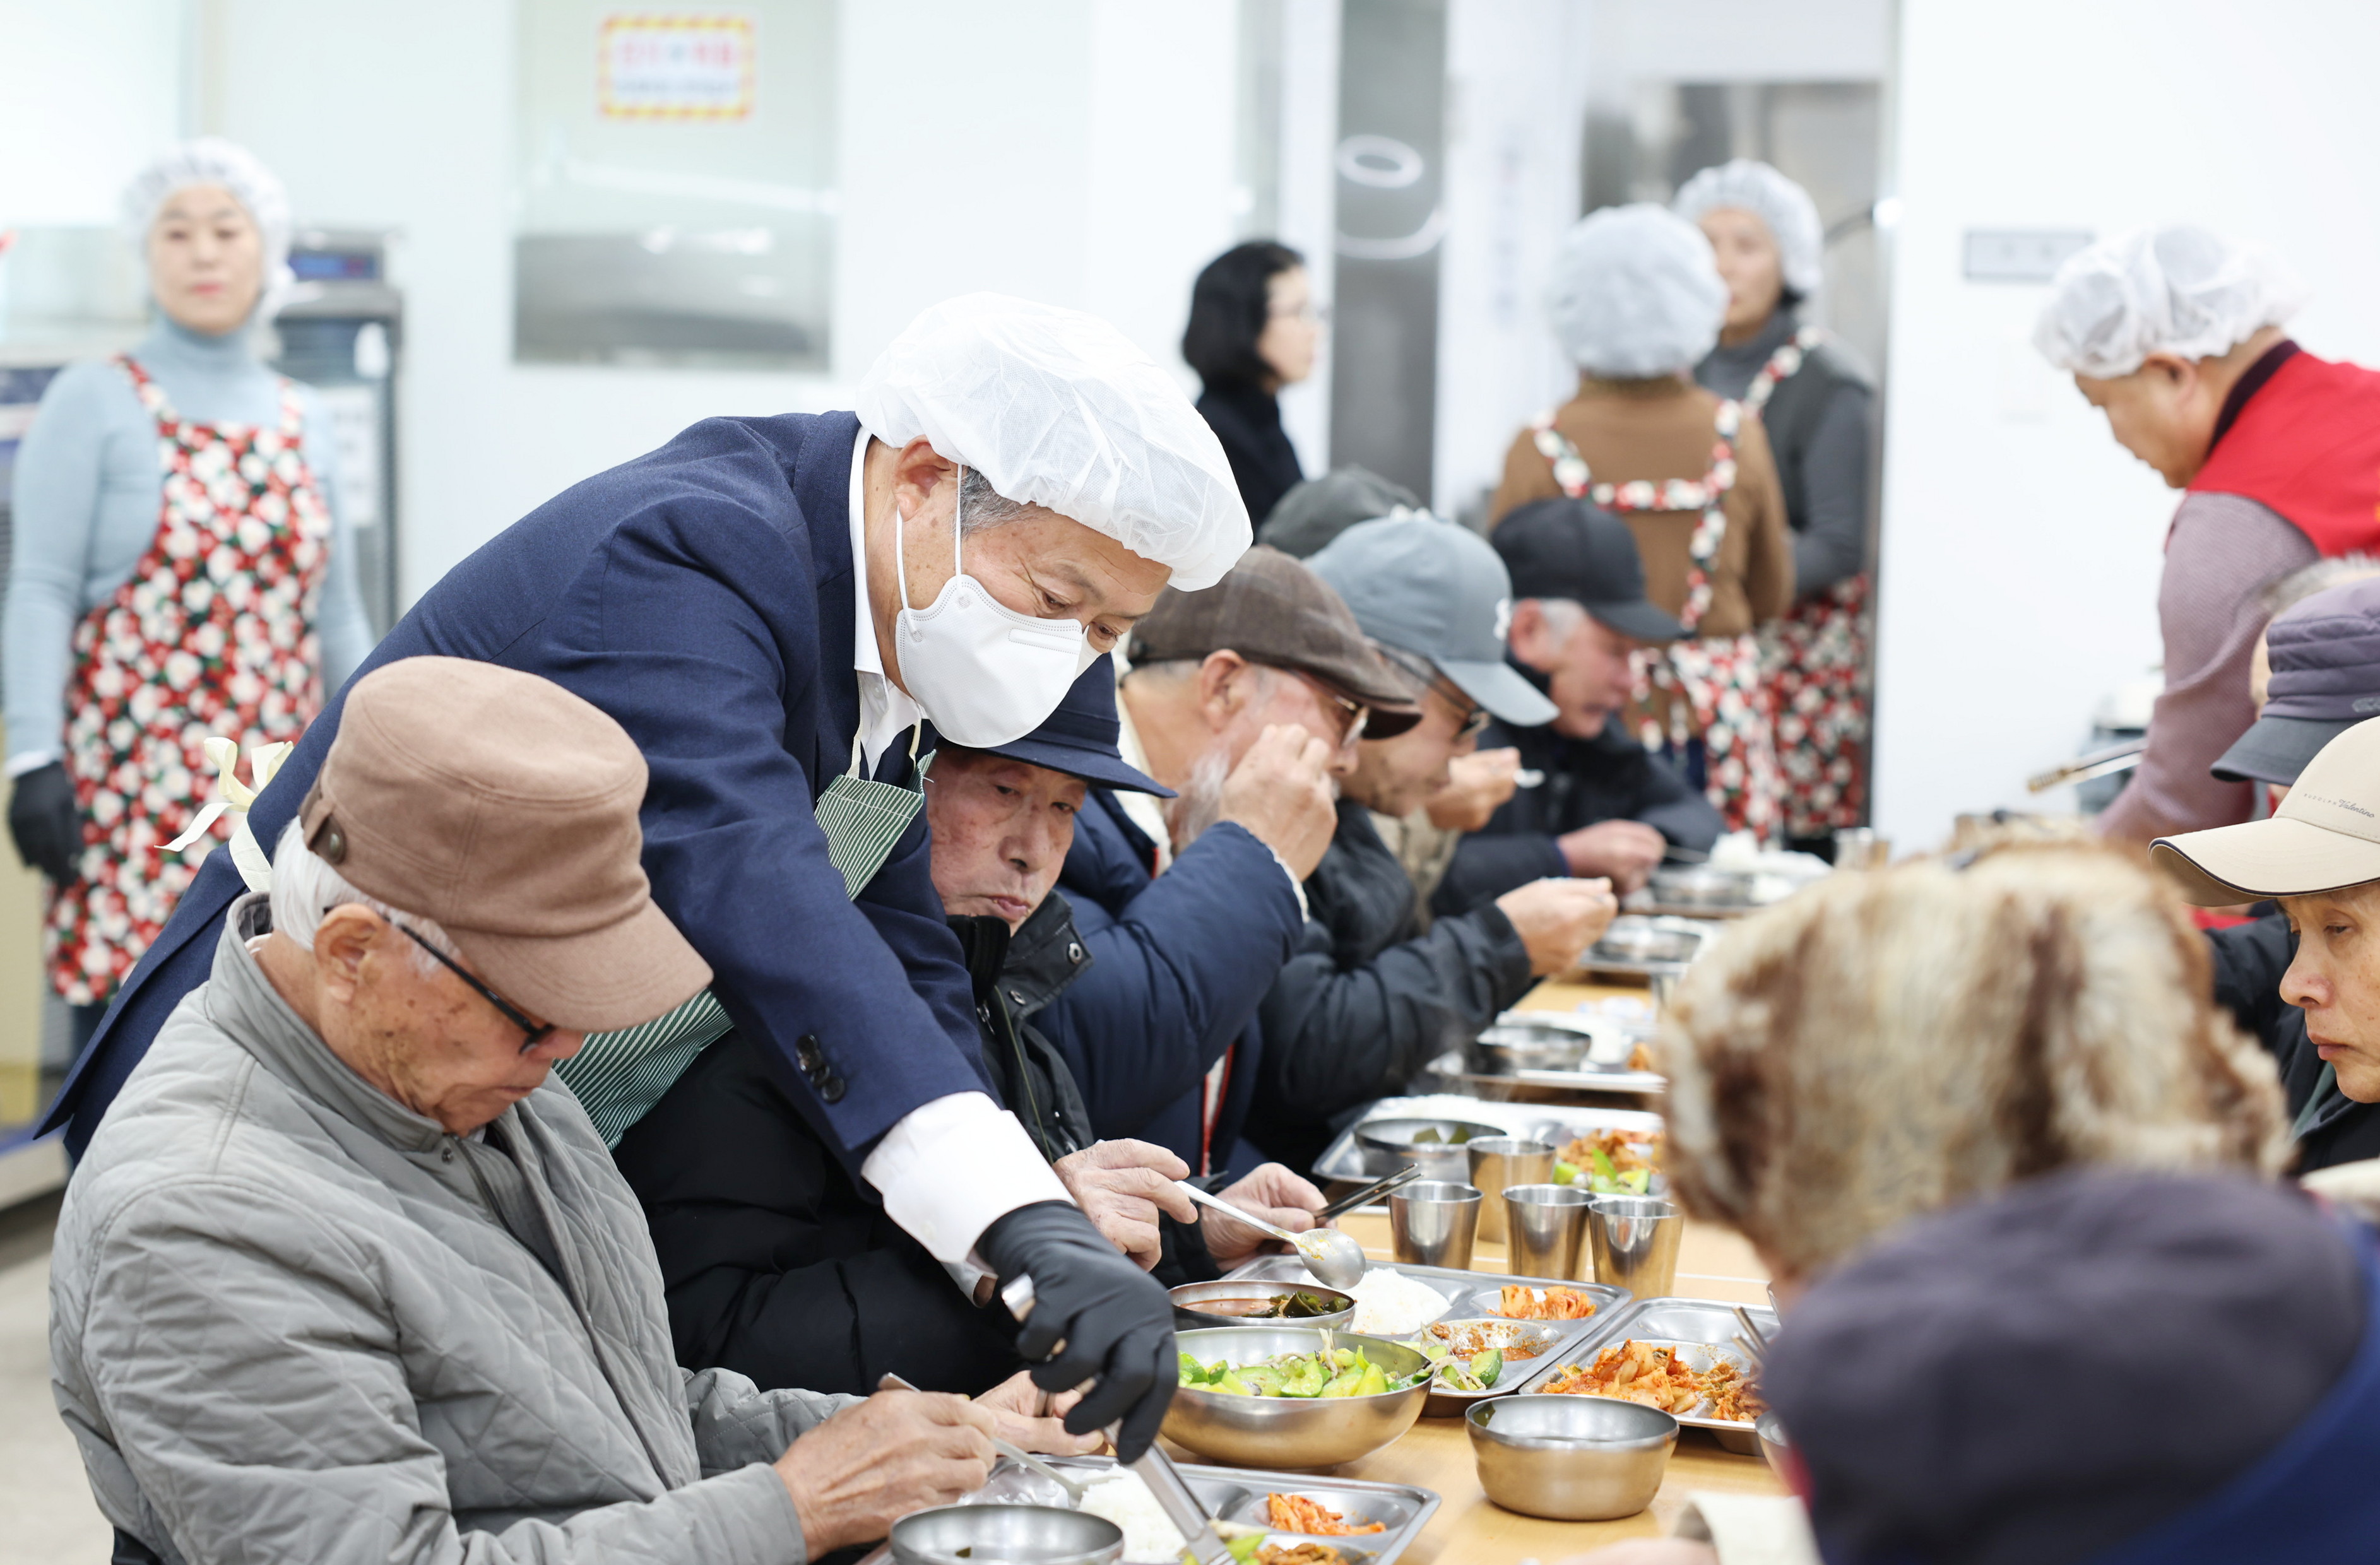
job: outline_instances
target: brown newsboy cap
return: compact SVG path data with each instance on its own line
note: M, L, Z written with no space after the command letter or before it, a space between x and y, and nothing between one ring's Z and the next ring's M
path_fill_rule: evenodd
M1365 737L1384 739L1403 733L1420 720L1412 684L1375 652L1351 611L1332 588L1301 562L1274 548L1252 546L1217 585L1189 593L1168 588L1133 632L1130 658L1136 663L1202 658L1227 649L1250 661L1302 672L1341 697L1369 709Z
M547 679L474 660L419 656L390 663L358 680L347 694L339 730L299 813L306 844L361 892L395 908L436 920L487 984L533 1016L574 1031L616 1030L656 1019L692 997L710 980L710 969L650 898L638 818L648 770L636 744L610 715Z

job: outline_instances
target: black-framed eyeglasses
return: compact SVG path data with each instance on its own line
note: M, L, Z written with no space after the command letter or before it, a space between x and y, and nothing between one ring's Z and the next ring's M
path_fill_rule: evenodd
M518 1052L524 1056L557 1030L553 1024L537 1024L475 976L465 969L414 929L401 924L397 928L489 1002L508 1021L522 1030L525 1037Z
M1369 708L1340 695L1302 671L1293 671L1318 695L1338 716L1341 731L1337 742L1342 746L1355 741L1362 736L1368 719Z

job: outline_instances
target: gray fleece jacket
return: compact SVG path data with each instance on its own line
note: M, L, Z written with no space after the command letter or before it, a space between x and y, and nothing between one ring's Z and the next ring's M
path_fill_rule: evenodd
M52 1277L53 1387L104 1514L168 1560L476 1562L703 1561L705 1565L802 1565L807 1553L790 1498L770 1465L793 1439L855 1399L758 1390L741 1376L674 1365L657 1264L638 1206L576 1098L552 1081L503 1115L488 1138L456 1138L379 1092L340 1061L274 992L245 943L269 922L261 895L233 906L210 982L184 999L112 1108L69 1187L57 1229Z

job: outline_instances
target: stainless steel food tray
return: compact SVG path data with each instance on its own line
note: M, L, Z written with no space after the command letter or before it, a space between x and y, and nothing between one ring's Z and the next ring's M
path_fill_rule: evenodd
M1659 1114L1641 1110L1585 1106L1462 1099L1472 1107L1458 1117L1492 1124L1509 1135L1551 1140L1556 1146L1586 1130L1621 1129L1661 1133L1664 1122ZM1425 1117L1399 1107L1394 1099L1384 1101L1335 1139L1313 1166L1314 1174L1324 1182L1354 1183L1376 1177L1365 1171L1369 1166L1356 1139L1357 1129L1369 1119ZM1416 1100L1437 1105L1459 1100L1441 1098Z
M1333 1546L1354 1565L1391 1565L1415 1540L1441 1503L1439 1494L1417 1486L1254 1469L1176 1464L1192 1491L1211 1517L1268 1526L1267 1496L1270 1493L1293 1493L1314 1498L1353 1522L1384 1522L1384 1533L1325 1536L1279 1531L1270 1536L1292 1543L1317 1541ZM984 1494L1004 1503L1068 1504L1058 1486L1003 1458ZM1053 1467L1080 1481L1111 1473L1117 1464L1108 1457L1044 1458Z
M1691 1350L1733 1363L1751 1379L1757 1365L1732 1341L1741 1328L1730 1303L1678 1297L1660 1297L1637 1302L1615 1314L1612 1322L1592 1340L1572 1350L1573 1356L1566 1361L1551 1356L1513 1389L1525 1394L1556 1377L1565 1365L1585 1362L1576 1355L1586 1346L1597 1351L1632 1339ZM1754 1423L1681 1413L1681 1425L1712 1431L1723 1449L1741 1454L1758 1454ZM1747 1306L1747 1311L1767 1335L1774 1335L1779 1324L1773 1309ZM1704 1368L1690 1356L1689 1363Z
M1493 1316L1503 1285L1523 1283L1536 1288L1566 1287L1586 1293L1597 1302L1596 1314L1583 1320L1539 1322L1561 1329L1548 1351L1530 1362L1533 1366L1565 1354L1574 1356L1609 1330L1632 1297L1626 1290L1585 1280L1524 1277L1393 1263L1380 1263L1448 1296L1450 1307L1435 1320L1460 1320ZM1423 1416L1461 1416L1472 1403L1493 1396L1513 1394L1528 1376L1502 1379L1497 1387L1481 1393L1452 1392L1433 1388ZM1227 1274L1227 1280L1304 1280L1309 1276L1295 1256L1276 1255L1259 1257Z
M1429 1067L1433 1075L1492 1102L1533 1103L1536 1094L1563 1094L1599 1093L1650 1099L1666 1095L1667 1078L1655 1073L1589 1069L1578 1071L1517 1069L1508 1074L1488 1074L1473 1071L1463 1051L1455 1049L1438 1058Z

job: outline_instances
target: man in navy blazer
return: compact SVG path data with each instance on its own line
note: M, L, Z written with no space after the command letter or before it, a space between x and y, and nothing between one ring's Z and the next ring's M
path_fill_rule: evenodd
M651 774L642 819L652 895L714 969L713 995L829 1144L965 1289L998 1284L1026 1322L1018 1347L1038 1368L1053 1390L1098 1379L1069 1418L1077 1434L1122 1419L1127 1457L1152 1439L1175 1380L1166 1296L1082 1216L1013 1117L997 1108L978 1049L970 984L932 882L923 812L887 807L915 797L923 724L970 736L1038 726L1085 664L1115 644L1167 583L1207 586L1245 549L1250 532L1221 450L1171 378L1108 326L1074 313L978 294L928 310L869 370L859 412L704 420L657 451L574 486L499 535L427 592L358 673L423 653L483 660L550 677L613 715L642 747ZM223 912L244 887L230 854L214 853L123 989L49 1116L78 1153L169 1012L208 977ZM304 799L341 719L335 697L249 815L268 853ZM820 803L858 796L877 811L832 860Z

